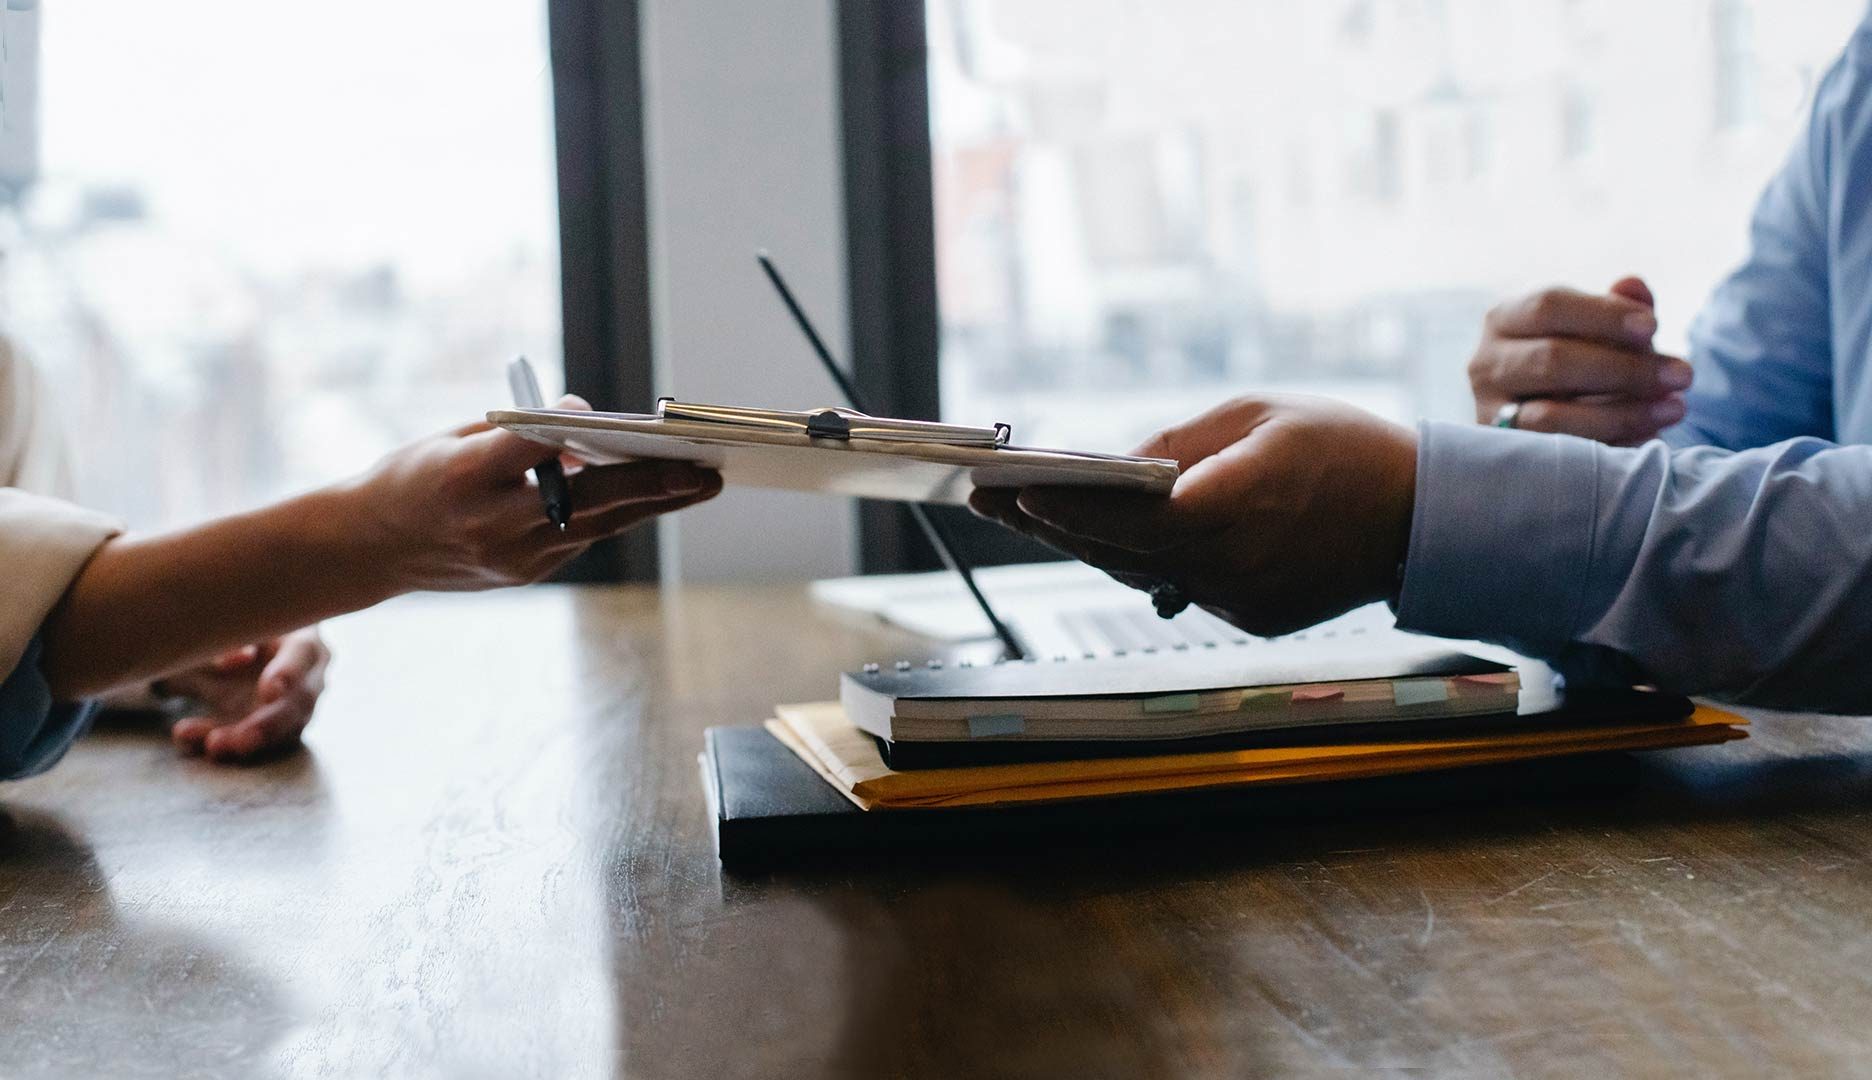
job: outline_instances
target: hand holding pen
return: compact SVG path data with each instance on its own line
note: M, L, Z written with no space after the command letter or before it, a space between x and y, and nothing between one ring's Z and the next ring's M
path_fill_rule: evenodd
M682 462L636 462L620 465L581 467L569 478L552 448L520 440L542 456L532 468L548 521L570 539L596 530L603 531L613 523L637 516L650 516L712 497L722 487L718 473ZM524 357L518 357L508 367L509 385L518 408L546 408L533 368ZM569 394L555 408L589 411L589 404ZM580 492L578 502L583 510L578 523L574 523L574 488ZM509 433L501 433L508 438L520 438Z
M481 433L499 439L509 463L529 460L546 516L561 538L542 545L535 539L530 546L543 555L550 555L569 545L580 545L615 534L637 522L714 497L721 489L721 477L712 470L678 461L645 461L596 466L574 464L574 471L568 475L554 449L497 429ZM519 408L546 408L532 366L521 356L508 365L509 386ZM590 411L590 404L569 394L552 407L559 410Z
M563 531L547 520L529 473L552 450L481 420L401 446L357 476L252 511L169 532L110 539L95 551L41 630L47 645L45 676L58 700L92 697L117 687L163 678L245 646L412 591L472 591L544 581L587 548L669 512L706 500L722 490L720 474L682 462L650 461L569 466L566 482L577 508ZM559 409L589 408L569 397Z
M532 470L540 491L548 519L562 531L566 529L572 515L571 498L563 468L556 456L549 456ZM516 407L528 409L541 409L546 406L535 374L526 357L520 356L511 362L507 370L510 388Z

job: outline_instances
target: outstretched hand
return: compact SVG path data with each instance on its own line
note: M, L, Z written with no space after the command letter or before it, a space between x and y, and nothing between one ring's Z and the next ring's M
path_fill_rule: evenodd
M1154 436L1134 453L1176 459L1183 470L1168 498L1077 488L977 489L970 509L1110 573L1121 582L1142 590L1169 581L1195 603L1255 634L1289 632L1393 594L1408 538L1414 499L1417 443L1413 432L1359 410L1322 399L1286 396L1241 397Z
M226 652L205 663L160 680L161 693L191 700L201 710L173 724L172 741L185 753L220 763L244 763L279 756L297 748L321 695L330 654L315 626Z
M542 581L593 543L623 533L663 514L708 500L722 490L721 476L714 471L679 461L648 461L590 466L564 456L575 513L563 531L549 523L528 472L553 454L540 444L481 421L399 448L353 485L379 561L391 575L390 594L417 590L470 591ZM569 394L554 405L558 409L591 409L584 400Z
M96 550L44 622L44 674L57 701L77 700L196 665L227 650L417 590L478 590L541 581L592 544L713 496L722 489L719 473L679 461L646 461L574 468L567 477L574 510L566 529L550 523L529 472L555 453L549 447L481 422L404 446L360 476L265 507L165 533L113 537ZM590 408L570 396L559 403L561 409Z

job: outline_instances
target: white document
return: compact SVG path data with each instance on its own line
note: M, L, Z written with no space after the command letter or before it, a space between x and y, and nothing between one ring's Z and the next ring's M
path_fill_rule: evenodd
M1156 494L1168 494L1179 471L1174 461L1010 446L960 445L867 437L821 438L800 431L754 428L645 415L513 408L487 413L489 422L599 465L642 459L684 460L720 471L727 485L788 489L886 500L961 505L975 487L1006 488L1045 485L1106 488Z

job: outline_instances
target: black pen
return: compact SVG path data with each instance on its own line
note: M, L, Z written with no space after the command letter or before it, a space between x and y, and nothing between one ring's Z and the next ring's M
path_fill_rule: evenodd
M920 505L912 501L906 508L947 568L957 575L1001 642L1009 660L1025 660L1030 655L1015 633L997 614L976 581L973 566L961 553L947 530ZM836 361L767 253L763 250L756 253L757 261L828 374L844 395L852 409L869 413L854 382Z
M572 515L572 503L567 481L557 456L550 456L532 470L540 491L548 519L563 532ZM525 409L538 409L546 407L535 374L526 358L522 356L512 361L508 368L508 380L516 406Z

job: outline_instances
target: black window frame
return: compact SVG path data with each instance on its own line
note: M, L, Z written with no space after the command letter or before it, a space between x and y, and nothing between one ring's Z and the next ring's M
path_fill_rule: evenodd
M842 117L849 329L854 375L872 408L890 416L939 420L940 314L937 285L925 0L836 0ZM872 573L939 569L943 565L901 505L864 501L859 514L861 572ZM958 510L931 508L946 520L964 556L981 565L1061 559L1057 552ZM982 416L969 421L986 424L995 418Z
M838 38L851 362L856 380L872 406L890 416L939 419L940 324L937 292L925 0L834 0ZM566 386L604 410L644 410L654 401L647 178L643 107L641 10L638 0L547 0L554 101ZM859 504L860 571L867 573L939 569L941 562L901 505L867 501ZM659 573L656 529L645 527L595 547L564 570L559 580L583 582L656 581ZM936 508L948 520L967 557L982 564L1058 559L1057 553L956 510Z
M644 133L640 14L638 0L546 0L553 86L561 265L562 320L566 387L602 410L644 411L654 399L646 161ZM558 580L575 582L657 581L659 572L656 527L647 524L617 539L600 543L565 568Z

